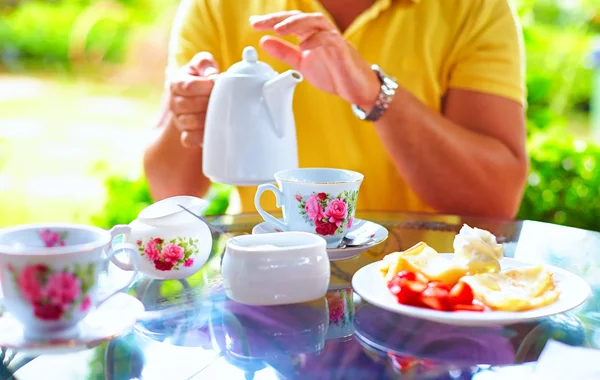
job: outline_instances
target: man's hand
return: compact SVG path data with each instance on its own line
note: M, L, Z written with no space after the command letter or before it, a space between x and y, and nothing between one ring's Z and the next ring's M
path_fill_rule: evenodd
M254 29L261 31L273 31L281 36L294 35L300 39L300 45L296 46L276 37L266 36L261 39L261 46L268 53L274 57L285 62L295 69L301 72L305 78L315 86L327 92L335 94L352 104L356 104L365 109L370 109L375 102L381 86L378 77L370 68L370 64L365 61L353 47L349 45L335 26L322 13L303 13L296 11L287 11L258 16L251 16L250 22Z
M217 65L212 55L206 52L202 52L195 55L189 63L181 68L172 79L170 85L170 93L169 108L172 114L175 125L181 133L181 143L187 148L200 147L203 141L203 136L206 113L209 97L213 87L213 82L210 78L210 76L218 73Z

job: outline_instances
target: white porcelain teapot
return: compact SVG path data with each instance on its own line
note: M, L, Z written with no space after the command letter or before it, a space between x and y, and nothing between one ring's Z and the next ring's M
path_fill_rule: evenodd
M113 255L110 260L122 270L133 270L135 265L139 271L149 277L156 279L181 279L190 276L200 270L208 259L212 248L212 237L209 227L201 220L191 215L179 206L179 204L195 214L199 214L208 206L208 202L199 198L188 196L178 196L165 199L155 203L144 209L138 214L138 218L127 225L118 225L124 233L122 243L113 245L113 250L129 249L138 253L136 260L130 261L123 260L120 255Z
M258 61L257 51L252 47L246 47L243 52L243 60L231 66L227 72L216 76L215 84L209 99L205 127L203 151L203 172L212 182L242 186L251 186L273 181L273 174L279 170L298 168L297 143L292 103L295 86L304 79L298 71L292 70L279 74L265 63Z

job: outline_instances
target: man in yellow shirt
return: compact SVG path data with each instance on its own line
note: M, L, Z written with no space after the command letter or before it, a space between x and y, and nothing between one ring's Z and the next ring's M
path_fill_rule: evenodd
M525 148L524 106L525 99L522 39L517 19L506 0L246 0L183 0L174 24L169 57L169 82L158 136L147 149L144 163L152 194L157 199L180 194L202 195L210 184L202 174L202 143L205 112L212 85L208 76L239 61L244 46L260 46L259 58L280 72L292 67L300 71L308 81L298 86L294 100L300 167L334 167L355 170L365 175L357 206L360 210L420 211L492 216L512 218L518 209L528 169L528 160ZM243 212L252 212L255 188L239 188ZM392 77L398 85L392 98L384 94L395 86Z

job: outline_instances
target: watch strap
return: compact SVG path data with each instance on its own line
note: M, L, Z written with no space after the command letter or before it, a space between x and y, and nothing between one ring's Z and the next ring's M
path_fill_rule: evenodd
M371 65L372 70L376 72L381 83L381 86L379 94L372 108L368 114L363 109L356 105L352 105L353 112L359 119L369 121L377 121L385 112L388 109L392 99L396 92L398 85L394 78L388 76L380 69L378 65Z

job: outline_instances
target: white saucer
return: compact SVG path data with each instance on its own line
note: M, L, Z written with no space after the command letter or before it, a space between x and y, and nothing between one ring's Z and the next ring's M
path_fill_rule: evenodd
M505 325L525 322L539 319L568 311L575 308L584 303L591 293L590 285L580 277L566 270L552 266L544 265L547 270L553 273L553 277L560 292L560 298L552 304L536 309L518 312L491 311L481 312L445 312L400 304L387 288L385 281L379 270L383 261L378 261L362 268L356 272L352 279L352 286L355 292L367 302L380 308L403 315L447 324L473 326ZM535 264L526 263L510 258L503 258L500 262L502 270L517 268L531 267ZM453 257L453 253L440 255L449 260Z
M132 328L144 311L144 306L139 300L132 296L124 293L119 293L108 300L96 309L91 311L78 325L79 331L75 337L70 339L59 339L41 340L25 337L23 333L23 327L13 316L6 312L0 317L0 347L6 348L35 356L46 354L60 354L90 349L104 342L126 333Z
M373 222L359 219L355 219L352 227L348 233L352 235L365 234L369 233L372 239L372 240L363 245L343 248L328 248L327 250L330 261L342 260L351 258L380 244L386 240L388 236L388 231L385 227ZM254 227L251 234L262 234L269 233L280 232L282 231L267 222L262 222Z

